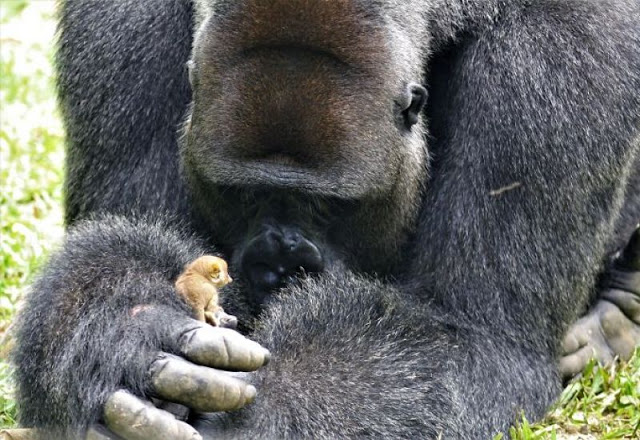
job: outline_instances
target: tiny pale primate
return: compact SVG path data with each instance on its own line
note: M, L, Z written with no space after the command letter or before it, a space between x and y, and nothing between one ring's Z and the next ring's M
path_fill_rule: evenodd
M219 304L219 289L225 286L233 280L229 275L227 262L223 259L215 256L206 255L196 259L186 266L185 270L178 278L175 285L177 291L195 311L197 319L208 323L214 326L235 328L237 324L237 318L224 312L223 308Z

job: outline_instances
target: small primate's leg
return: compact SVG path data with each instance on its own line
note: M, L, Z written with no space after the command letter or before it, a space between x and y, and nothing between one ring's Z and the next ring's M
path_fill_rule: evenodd
M214 326L221 326L220 321L218 315L219 311L222 311L222 307L218 306L218 300L217 295L211 299L204 309L204 315L208 323Z
M195 309L195 314L196 314L195 318L200 321L206 321L206 317L207 315L204 309Z
M218 306L217 310L213 312L205 312L205 316L207 317L207 322L214 326L236 329L238 321L236 317L232 315L227 314L223 309L223 308Z
M205 319L205 321L210 324L214 326L220 326L218 321L214 313L209 311L205 311L203 312Z
M204 310L204 314L206 322L214 326L229 328L237 328L237 319L235 316L227 314L222 307L218 303L218 299L216 295L207 305Z

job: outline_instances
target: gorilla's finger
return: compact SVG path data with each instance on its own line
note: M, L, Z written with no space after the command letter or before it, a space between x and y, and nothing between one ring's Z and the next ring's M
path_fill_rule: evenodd
M142 400L125 391L121 390L113 393L104 406L104 417L107 427L116 434L127 440L202 440L202 438L194 428L183 422L176 420L170 413L156 408L150 403Z
M562 343L562 354L565 355L573 354L574 353L584 346L584 344L581 345L577 337L574 332L570 330L565 336Z
M170 413L178 420L185 421L188 419L190 412L189 408L183 405L154 398L151 398L150 400L156 408L161 409Z
M640 343L640 327L637 323L640 319L640 303L629 307L636 307L635 316L638 321L631 320L626 310L622 310L614 305L609 303L608 307L602 307L600 313L601 330L605 340L612 351L622 359L629 359L638 343ZM635 297L635 295L625 292L619 291L624 301L629 296Z
M43 433L35 429L21 428L17 428L15 429L6 429L0 430L0 440L28 440L41 439Z
M239 409L255 400L256 388L239 379L232 377L229 373L193 364L181 358L170 355L162 355L151 366L152 384L155 391L160 398L182 404L194 409L205 412L228 411Z
M570 379L582 372L587 364L590 360L597 357L593 347L589 346L585 346L577 351L567 356L561 357L559 364L559 371L561 376L565 381Z
M591 313L580 319L570 327L562 342L562 354L565 356L576 352L588 344L592 340L594 331L598 331L599 322L596 314Z
M610 345L612 351L618 355L620 359L625 360L630 359L638 345L638 341L640 341L640 332L637 327L635 328L628 328L626 331L620 332L615 336L608 339L609 347Z
M602 298L607 301L600 301L596 309L600 315L600 319L604 334L608 338L616 335L616 333L625 332L632 328L640 326L640 296L636 295L632 293L616 289L610 289L602 293ZM601 307L601 304L606 304L608 307Z
M113 433L108 430L105 426L96 424L89 429L85 438L85 440L123 440L122 438Z
M181 334L179 340L179 347L183 356L198 364L230 371L253 371L267 364L270 357L269 351L265 349L257 343L246 338L234 330L213 326L196 321L198 326L189 325Z
M630 318L631 312L635 313L636 318L640 320L637 299L637 295L624 291L609 289L602 293L604 299L597 302L588 315L577 321L568 331L563 341L562 348L563 357L560 362L560 370L565 380L573 374L579 373L586 365L591 358L596 358L601 365L608 365L617 355L622 359L629 359L640 340L640 325Z

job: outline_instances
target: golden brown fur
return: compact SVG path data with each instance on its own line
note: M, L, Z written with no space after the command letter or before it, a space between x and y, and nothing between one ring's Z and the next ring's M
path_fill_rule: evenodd
M223 326L225 319L234 318L226 314L218 303L219 299L218 289L223 287L233 280L228 273L228 266L224 259L213 256L206 255L198 258L189 264L178 278L175 285L179 295L183 297L196 313L196 318L201 321L205 321L214 326Z

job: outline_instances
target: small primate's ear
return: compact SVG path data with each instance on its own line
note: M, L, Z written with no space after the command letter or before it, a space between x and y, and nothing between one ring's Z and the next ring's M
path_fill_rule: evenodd
M218 264L212 264L209 272L212 279L217 280L219 280L221 276L221 269Z
M416 83L410 83L403 94L401 95L396 103L399 109L399 121L402 128L409 130L419 121L419 115L426 104L428 94L426 90L423 86Z

